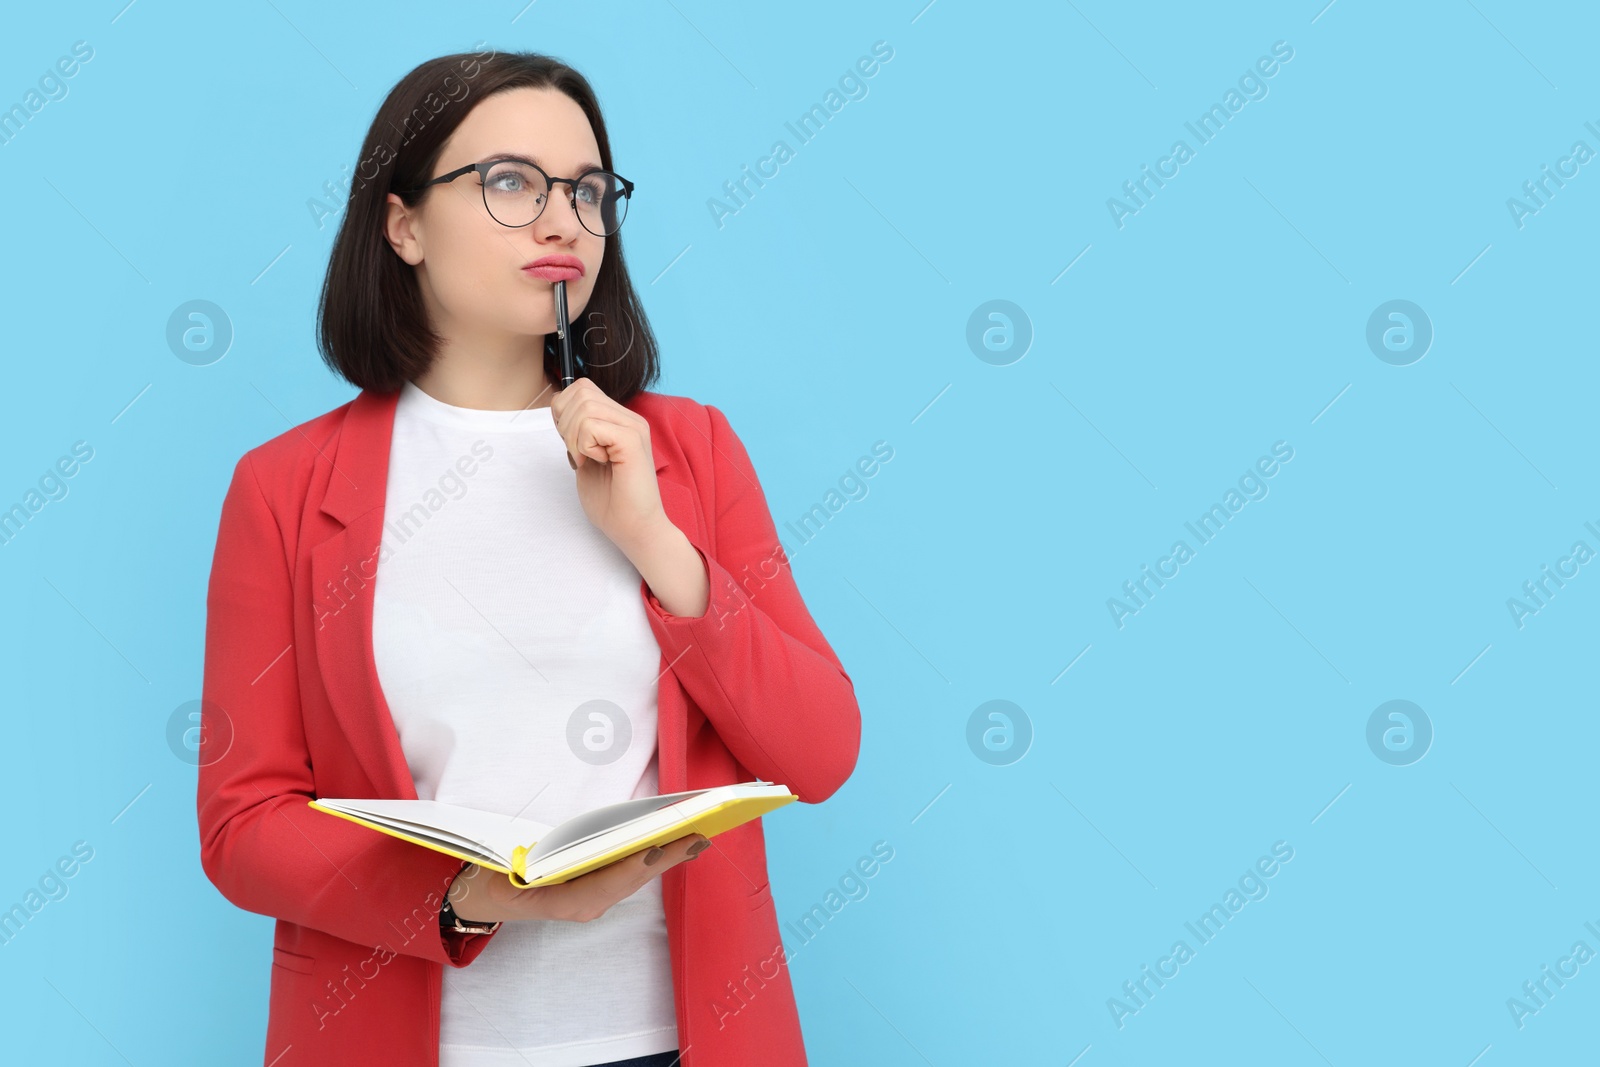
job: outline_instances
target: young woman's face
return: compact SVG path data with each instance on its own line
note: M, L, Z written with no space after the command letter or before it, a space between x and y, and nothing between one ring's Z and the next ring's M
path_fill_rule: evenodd
M540 337L555 332L554 282L523 270L526 265L549 255L571 256L582 262L582 275L566 281L569 319L575 323L588 302L603 259L605 239L587 230L578 219L567 184L555 183L542 211L531 224L516 229L499 223L487 212L478 174L470 172L431 188L418 208L406 210L396 194L390 194L387 234L395 251L416 268L419 286L434 329L447 338L468 344L511 336ZM531 159L552 178L573 178L602 164L596 139L584 112L571 98L554 89L521 88L498 93L478 102L445 144L431 177L510 154Z

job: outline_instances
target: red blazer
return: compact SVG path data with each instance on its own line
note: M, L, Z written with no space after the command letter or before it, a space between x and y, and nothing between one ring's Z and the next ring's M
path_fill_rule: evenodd
M445 891L463 862L310 809L311 796L417 798L372 656L371 619L397 393L362 392L351 401L247 452L237 463L223 506L208 590L197 808L203 870L225 898L244 910L276 917L264 1064L286 1067L378 1062L395 1067L437 1067L443 967L468 967L495 935L441 935L436 920ZM641 602L662 652L658 699L659 787L666 793L760 778L787 785L804 803L821 803L844 784L857 760L861 719L851 680L802 603L746 450L719 409L679 397L645 391L625 405L648 420L663 507L707 562L710 591L707 613L697 619L667 614L641 579ZM661 875L683 1067L802 1067L804 1047L768 878L760 819L715 837L706 853Z

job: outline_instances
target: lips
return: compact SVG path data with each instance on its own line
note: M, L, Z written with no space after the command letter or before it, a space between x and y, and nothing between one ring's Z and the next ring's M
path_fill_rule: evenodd
M524 273L549 281L572 281L582 277L585 271L582 261L575 256L567 255L549 255L531 262L522 268Z

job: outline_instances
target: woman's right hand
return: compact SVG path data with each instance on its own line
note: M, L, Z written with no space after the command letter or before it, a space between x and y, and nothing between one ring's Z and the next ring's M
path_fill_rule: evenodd
M703 834L694 833L648 850L642 850L562 883L519 889L501 872L470 863L455 877L447 894L457 916L468 923L536 919L588 922L601 917L610 907L641 889L647 882L679 863L693 858L710 843Z

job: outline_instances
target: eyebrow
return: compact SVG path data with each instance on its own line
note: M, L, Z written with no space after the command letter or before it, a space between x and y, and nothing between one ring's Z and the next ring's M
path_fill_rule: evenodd
M545 170L544 165L536 158L513 152L501 152L485 155L479 162L504 159L535 165ZM579 174L592 170L600 170L604 169L599 163L586 162L578 164Z

